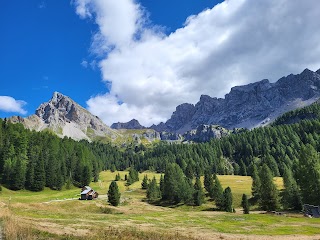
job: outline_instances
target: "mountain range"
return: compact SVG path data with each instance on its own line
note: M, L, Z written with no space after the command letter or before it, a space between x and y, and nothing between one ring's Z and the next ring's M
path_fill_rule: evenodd
M85 139L89 141L100 140L122 144L148 142L152 142L156 140L174 140L207 141L211 138L219 138L230 133L227 129L246 128L253 128L268 125L285 112L309 105L318 100L320 96L320 68L316 73L306 68L302 73L295 75L291 74L278 80L274 83L264 80L246 85L233 87L229 93L223 98L214 98L203 94L197 104L184 103L178 106L170 119L163 123L146 128L135 119L125 123L113 123L110 128L98 117L93 115L70 98L56 91L49 101L40 105L32 116L24 118L15 116L8 119L14 123L21 123L27 128L38 131L50 131L61 137L68 137L78 140Z
M229 93L225 95L225 98L213 98L207 95L202 95L199 102L194 105L189 103L184 103L178 106L170 119L163 123L156 125L152 125L151 128L157 131L163 131L179 133L181 134L191 130L195 129L200 125L219 125L227 129L240 128L246 128L250 129L267 125L285 112L309 105L319 99L320 95L320 68L316 73L306 68L302 73L295 75L291 74L286 77L283 77L274 83L270 83L268 79L246 85L233 87Z

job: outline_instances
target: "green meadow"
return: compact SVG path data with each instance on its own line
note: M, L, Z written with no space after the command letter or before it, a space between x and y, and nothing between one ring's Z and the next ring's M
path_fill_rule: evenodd
M41 192L32 192L24 190L18 191L12 191L4 188L0 194L0 216L7 239L242 239L311 239L315 237L320 238L320 219L305 218L301 213L287 213L283 215L275 215L253 210L249 215L244 215L240 206L242 193L250 195L252 182L250 177L238 176L218 176L224 188L231 186L236 213L227 213L214 210L214 202L207 200L205 204L199 207L180 205L166 207L149 204L145 198L146 193L141 188L141 180L146 173L152 179L154 175L159 182L160 175L152 172L145 172L139 175L140 181L129 186L125 186L124 176L129 173L125 171L119 172L122 179L118 184L121 194L121 203L119 207L113 207L108 204L106 195L109 185L118 172L101 172L99 182L90 184L92 188L99 192L99 198L92 201L78 201L80 189L74 188L67 190L57 191L46 189ZM274 178L279 190L283 187L282 178Z

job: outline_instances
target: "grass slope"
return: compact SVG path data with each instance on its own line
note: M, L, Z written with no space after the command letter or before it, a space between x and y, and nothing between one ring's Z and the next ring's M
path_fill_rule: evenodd
M249 215L243 215L239 206L243 192L250 195L251 189L251 178L239 176L218 176L223 187L231 186L237 210L236 214L213 211L208 211L213 208L214 204L208 200L202 207L183 206L161 207L152 205L145 202L145 191L141 189L141 180L146 173L150 179L154 176L159 180L160 175L152 172L147 172L140 174L140 180L127 188L124 181L118 182L121 193L121 204L118 208L110 206L107 202L106 194L110 183L114 179L117 172L112 173L108 171L100 174L101 182L90 184L100 195L98 200L90 201L78 201L79 189L75 188L70 190L54 191L47 189L41 192L18 191L14 192L4 188L0 196L0 218L5 222L4 231L8 233L7 239L20 239L16 236L23 236L23 239L155 239L237 239L241 238L252 239L265 239L268 235L272 239L307 239L319 233L320 220L305 218L300 214L289 214L285 216L277 216L255 212ZM282 180L278 178L275 180L279 188L282 188ZM120 172L122 180L128 172Z

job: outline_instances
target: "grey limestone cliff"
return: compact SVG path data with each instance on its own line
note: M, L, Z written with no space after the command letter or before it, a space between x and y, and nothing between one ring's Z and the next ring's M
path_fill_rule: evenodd
M112 129L144 129L147 127L142 126L139 122L138 120L134 119L132 119L132 120L126 123L122 123L118 122L119 123L113 123L111 126Z
M54 92L51 100L45 103L41 104L35 112L35 114L25 118L17 117L13 117L9 119L12 123L20 122L26 127L37 131L41 131L48 128L59 136L63 137L65 136L70 137L76 140L86 139L90 141L98 137L107 137L111 139L116 138L119 134L106 125L97 117L93 115L70 98L58 92Z
M225 98L213 98L206 95L202 95L199 102L194 105L185 103L178 106L175 111L167 122L151 126L154 130L181 133L195 129L200 125L219 125L228 129L237 128L252 128L265 125L270 123L277 117L286 112L297 108L309 105L317 100L320 95L320 68L316 73L306 68L302 73L295 75L291 74L278 80L276 83L270 83L267 79L246 85L233 87L229 93L225 95Z

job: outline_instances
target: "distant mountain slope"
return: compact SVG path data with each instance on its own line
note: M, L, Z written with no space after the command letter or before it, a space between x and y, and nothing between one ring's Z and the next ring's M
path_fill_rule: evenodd
M314 103L306 107L301 108L291 111L285 113L281 116L276 119L272 124L273 126L285 124L291 124L299 122L302 120L306 120L319 119L320 117L320 102L319 100Z
M291 110L310 105L320 97L320 69L316 72L306 69L300 74L287 76L280 79L274 83L270 83L267 79L257 82L242 86L233 87L230 92L224 98L213 98L206 95L202 95L199 102L195 105L186 103L179 105L168 121L151 127L159 132L163 131L181 133L197 128L200 124L213 125L219 125L228 129L237 128L252 128L267 125L282 114Z
M132 119L132 120L126 123L122 123L118 122L119 123L113 123L111 126L112 129L144 129L147 127L142 126L139 122L138 120L134 119Z
M26 118L17 117L13 117L8 120L14 123L22 123L27 128L38 131L48 130L53 132L62 137L66 136L78 140L85 139L90 141L96 138L101 138L116 139L120 134L115 130L113 130L102 122L99 118L93 115L70 98L55 91L50 101L40 105L34 114Z

